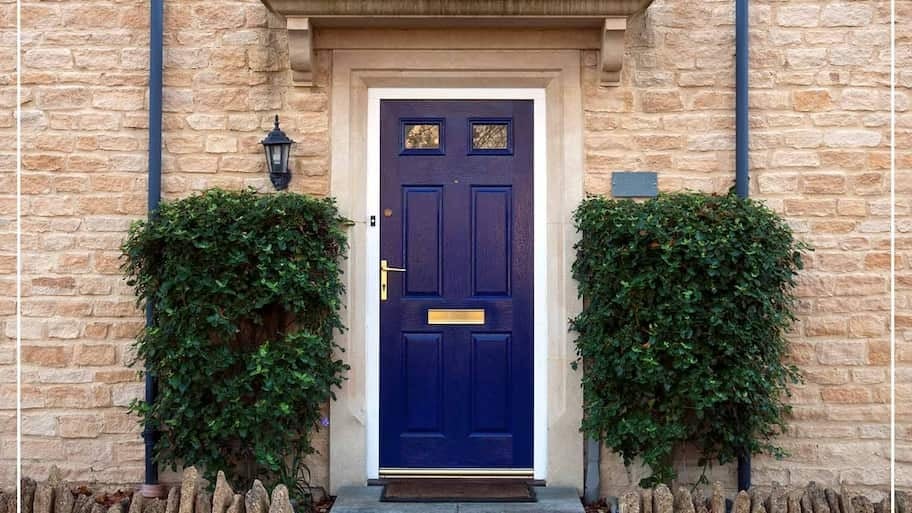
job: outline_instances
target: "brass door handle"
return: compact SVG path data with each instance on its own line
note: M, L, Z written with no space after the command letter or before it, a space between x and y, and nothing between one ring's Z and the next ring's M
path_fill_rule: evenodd
M381 260L381 271L386 272L406 272L405 268L388 267L388 261L386 260Z
M385 302L388 298L388 272L406 272L405 268L388 267L388 261L384 259L380 263L380 300Z

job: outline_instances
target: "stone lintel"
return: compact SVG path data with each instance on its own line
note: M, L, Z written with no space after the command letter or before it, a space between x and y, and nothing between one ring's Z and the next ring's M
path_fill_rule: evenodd
M284 16L294 15L316 17L375 17L379 16L398 17L417 16L421 17L476 16L518 17L529 16L552 17L583 17L596 18L610 16L628 16L646 8L653 0L534 0L521 2L497 0L424 0L420 1L408 0L341 1L337 0L261 0L268 8Z
M485 0L468 0L457 2L442 0L427 0L420 2L412 0L345 2L334 0L261 0L269 9L286 17L291 65L294 86L313 86L313 31L316 26L336 27L407 28L494 27L560 28L601 27L600 83L605 87L619 84L624 55L624 45L627 17L647 7L653 0L559 0L519 2L509 2Z

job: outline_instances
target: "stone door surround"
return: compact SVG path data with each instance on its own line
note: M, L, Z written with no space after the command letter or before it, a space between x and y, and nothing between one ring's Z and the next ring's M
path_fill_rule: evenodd
M583 129L579 50L332 50L330 188L344 216L356 221L350 232L351 256L345 263L346 296L343 321L350 329L337 339L351 368L349 378L331 406L330 443L330 488L333 493L344 485L363 485L368 479L367 447L369 408L366 377L368 344L377 342L367 340L366 270L369 215L367 208L367 109L369 88L543 88L546 108L547 173L547 283L540 284L549 291L547 333L547 449L545 477L549 484L583 488L583 439L579 429L582 413L580 376L569 366L575 355L567 321L581 309L571 276L572 248L577 237L571 223L571 212L583 197Z
M458 27L523 28L572 28L591 27L599 30L601 82L604 87L619 84L624 54L624 42L628 17L646 8L653 0L556 0L521 2L502 2L486 0L462 0L458 2L443 0L426 0L419 2L408 0L345 2L334 0L261 0L269 9L285 17L293 82L297 86L313 86L314 40L315 28L322 27L448 28Z

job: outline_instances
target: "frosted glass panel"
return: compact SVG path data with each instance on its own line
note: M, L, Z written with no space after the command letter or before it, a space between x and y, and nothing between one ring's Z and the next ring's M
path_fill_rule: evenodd
M472 147L477 150L492 149L508 149L508 126L505 124L494 124L472 123Z
M405 135L404 139L405 143L404 145L405 149L438 149L440 146L440 124L404 124Z

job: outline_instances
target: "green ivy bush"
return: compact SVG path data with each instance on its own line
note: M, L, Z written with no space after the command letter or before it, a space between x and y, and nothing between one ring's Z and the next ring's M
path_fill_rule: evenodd
M154 403L134 402L132 409L141 416L146 426L163 433L155 448L157 461L174 466L179 462L201 465L212 483L215 471L224 470L241 486L248 486L254 477L284 484L306 496L304 457L314 451L310 435L325 421L320 411L341 384L347 365L334 357L333 332L344 329L338 313L343 291L340 262L348 249L343 222L332 199L316 199L289 193L258 195L251 190L231 192L214 189L200 195L163 204L151 220L134 223L122 248L126 260L123 269L140 302L152 305L153 319L136 341L136 355L158 382L158 394Z
M621 455L628 466L637 456L652 469L652 475L641 482L642 487L675 479L672 452L683 443L693 443L700 451L703 469L714 460L724 465L741 455L767 453L780 457L786 455L773 441L785 429L790 385L801 381L797 368L782 361L789 351L785 333L793 319L793 289L806 245L795 240L786 222L759 202L730 195L721 196L681 193L660 196L644 202L588 197L577 209L573 219L582 239L576 244L577 257L572 268L585 304L583 312L572 321L579 359L585 370L583 378L585 414L582 429Z

